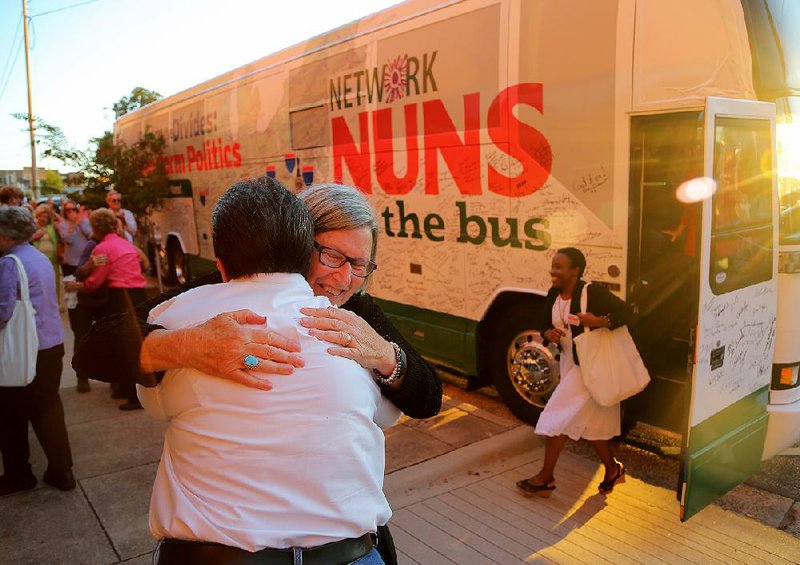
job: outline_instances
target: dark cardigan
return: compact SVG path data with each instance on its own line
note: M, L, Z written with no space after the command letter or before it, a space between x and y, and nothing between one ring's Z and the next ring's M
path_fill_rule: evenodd
M106 382L127 378L142 382L139 361L142 340L151 332L164 327L146 323L150 310L157 305L192 288L223 282L218 271L195 279L136 306L135 317L129 313L108 317L95 324L76 347L72 363L73 368L83 377ZM355 294L342 307L360 316L384 339L397 343L406 354L408 366L403 382L397 391L379 384L383 395L391 401L405 414L413 418L426 418L436 415L441 409L442 385L433 366L420 356L391 323L374 300L367 294ZM161 371L155 374L159 382L165 373Z
M611 329L617 328L630 323L633 316L630 306L599 284L590 284L587 290L587 312L600 316L609 316ZM541 326L543 329L541 333L543 339L548 343L544 336L545 331L555 328L552 322L552 310L561 289L551 287L546 297L542 314ZM579 314L581 310L580 305L581 293L586 281L579 280L575 286L572 293L570 309L570 314ZM583 333L586 329L582 326L571 326L573 339L573 357L576 365L580 365L574 342L574 338Z

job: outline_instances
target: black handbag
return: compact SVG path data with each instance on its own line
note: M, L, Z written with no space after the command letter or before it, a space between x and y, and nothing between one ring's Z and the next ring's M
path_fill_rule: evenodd
M386 565L398 565L396 549L388 525L378 526L377 531L377 550Z

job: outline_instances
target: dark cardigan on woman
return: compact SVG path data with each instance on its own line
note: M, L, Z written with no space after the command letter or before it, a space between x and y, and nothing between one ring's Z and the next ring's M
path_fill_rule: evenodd
M633 316L630 306L599 284L589 284L587 291L587 312L600 316L609 316L611 330L630 323ZM547 330L554 329L552 321L552 309L560 292L559 288L551 287L546 297L542 314L541 326L543 329L541 333L543 339L548 343L544 335ZM577 314L581 312L580 302L582 290L586 282L578 279L572 293L570 309L570 314ZM583 333L586 329L582 326L571 326L573 341L573 357L576 365L580 365L574 342L574 338Z
M107 317L94 325L83 340L76 346L72 366L80 374L91 379L108 382L121 373L120 368L126 368L132 380L146 385L139 370L139 360L142 340L152 331L165 328L146 323L150 310L157 305L192 288L223 282L220 273L214 272L191 281L135 306L135 316L130 313ZM442 398L442 385L433 366L423 359L403 337L391 323L374 300L367 294L355 294L342 307L360 316L384 339L397 343L407 355L407 370L400 388L396 391L379 384L382 394L410 418L427 418L435 415L440 411ZM164 371L155 372L157 382L163 378Z

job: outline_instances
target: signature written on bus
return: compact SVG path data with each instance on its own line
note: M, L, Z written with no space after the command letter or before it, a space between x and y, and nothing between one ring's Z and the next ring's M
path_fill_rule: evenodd
M600 187L609 181L609 177L603 166L598 171L582 175L578 180L573 183L573 189L576 191L580 191L586 193L596 193Z

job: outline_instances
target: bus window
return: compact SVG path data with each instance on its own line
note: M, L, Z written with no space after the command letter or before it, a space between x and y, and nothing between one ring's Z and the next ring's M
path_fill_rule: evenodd
M768 121L719 117L715 124L715 144L713 174L717 184L717 190L712 199L712 216L710 288L718 295L768 280L772 277L772 182L770 138L770 125Z
M780 214L780 224L779 229L781 245L796 245L800 244L800 203L797 203L782 210Z

